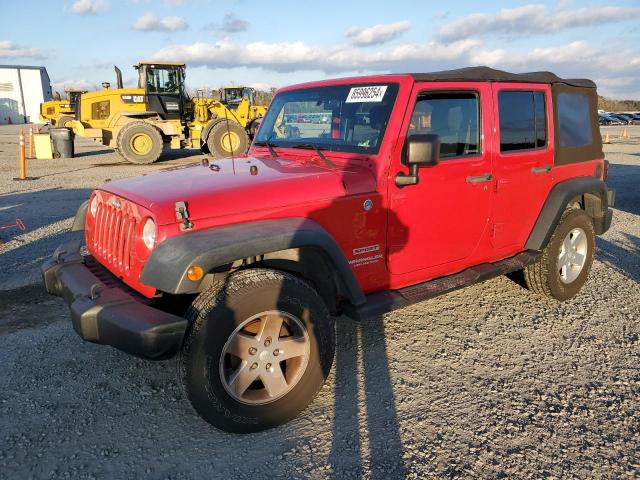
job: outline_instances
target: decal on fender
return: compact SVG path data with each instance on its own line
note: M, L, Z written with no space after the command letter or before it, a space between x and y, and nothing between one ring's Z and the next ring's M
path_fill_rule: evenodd
M373 264L379 262L383 258L383 254L379 254L371 256L362 257L349 261L349 265L355 268L358 267Z
M379 244L375 244L375 245L366 246L353 249L353 255L359 255L361 254L374 252L380 250L380 246Z

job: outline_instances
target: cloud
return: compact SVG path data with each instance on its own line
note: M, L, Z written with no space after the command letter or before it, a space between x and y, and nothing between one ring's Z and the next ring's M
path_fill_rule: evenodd
M64 80L52 82L51 86L54 91L62 92L68 89L86 90L90 91L95 90L99 88L99 84L83 79L68 79Z
M532 35L557 32L566 29L591 25L618 22L640 17L640 7L606 7L562 8L550 10L543 4L531 4L511 9L502 9L497 12L472 14L442 26L436 34L436 38L442 41L452 41L489 34Z
M610 46L604 47L595 46L585 41L576 41L549 47L541 47L520 51L505 48L488 49L479 40L467 39L449 43L432 42L399 44L372 50L350 45L319 46L300 42L285 42L277 43L257 42L245 44L224 38L214 43L201 42L185 45L175 45L162 48L153 55L151 59L185 61L190 67L205 66L211 69L222 69L244 67L282 73L297 71L312 72L315 79L320 77L319 71L327 75L384 72L434 71L473 65L485 65L504 70L519 72L550 70L562 77L603 80L601 94L619 96L625 91L636 92L640 89L640 81L631 80L624 85L611 79L637 77L640 63L640 53L636 47L624 48Z
M17 45L10 41L6 40L0 40L0 58L20 58L43 59L47 57L38 49L30 47L25 47Z
M345 35L354 45L361 46L379 45L391 41L409 29L412 25L407 21L401 21L389 24L380 24L369 27L353 27L348 30Z
M445 44L430 42L422 44L406 44L375 51L367 51L351 46L317 46L298 41L294 42L269 43L263 42L237 43L225 38L213 43L198 42L188 45L176 45L163 48L153 55L153 59L184 61L191 65L213 68L255 67L278 72L290 72L298 70L321 70L327 73L362 71L409 70L424 70L436 66L451 66L461 63L479 44L474 40L467 40Z
M228 13L224 15L221 23L213 22L206 24L203 28L203 30L211 30L219 32L225 34L230 34L245 31L249 28L250 23L246 20L240 18L232 13Z
M188 29L188 24L183 18L176 16L158 17L150 13L146 13L133 24L133 29L139 31L175 31Z
M249 26L249 22L245 20L238 18L234 13L228 13L224 15L221 27L221 31L228 33L234 33L243 31L247 30Z
M95 14L108 8L108 0L76 0L70 8L71 12L76 14L83 15Z
M510 52L504 49L488 50L481 50L473 54L470 58L471 63L491 66L497 68L526 69L537 68L548 69L554 64L568 64L581 65L587 62L592 62L597 61L604 53L597 50L592 47L585 41L575 41L570 43L551 47L541 48L535 48L529 52L521 53Z
M252 82L254 83L250 83L246 86L253 88L258 91L269 91L274 88L276 88L273 84L262 82Z

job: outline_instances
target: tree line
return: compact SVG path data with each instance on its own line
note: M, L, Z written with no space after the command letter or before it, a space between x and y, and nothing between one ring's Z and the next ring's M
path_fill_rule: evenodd
M640 100L621 100L609 99L598 95L598 109L604 110L609 112L626 111L640 111Z

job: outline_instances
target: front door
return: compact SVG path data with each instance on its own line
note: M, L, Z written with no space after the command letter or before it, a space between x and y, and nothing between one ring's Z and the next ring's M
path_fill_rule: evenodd
M459 83L438 83L435 89L433 83L419 83L414 87L412 106L407 112L401 137L391 162L389 185L390 203L388 225L388 264L391 274L404 274L464 260L473 256L489 223L493 190L491 152L483 143L483 135L491 129L491 89L489 83L465 84L463 89ZM441 143L439 165L419 169L419 184L400 188L395 185L394 178L398 172L408 173L408 168L402 164L402 150L407 135L426 133L439 135Z

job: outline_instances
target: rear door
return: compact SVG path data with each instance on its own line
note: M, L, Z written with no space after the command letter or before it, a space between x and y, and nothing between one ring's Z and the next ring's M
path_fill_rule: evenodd
M494 141L495 159L494 172L496 177L494 207L491 237L491 242L494 247L502 251L515 251L523 247L536 220L552 184L551 171L553 167L553 141L551 91L549 85L527 84L505 84L493 83L495 130Z
M488 225L493 191L492 180L491 151L483 143L482 139L491 128L491 91L489 83L426 83L415 84L410 105L407 111L401 136L391 161L389 184L390 209L388 222L389 268L393 274L406 274L467 259L473 255ZM407 136L420 133L439 134L441 142L439 165L419 169L419 184L400 188L395 185L394 179L398 172L407 173L408 169L402 162L402 149Z

